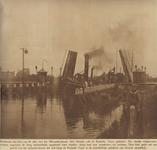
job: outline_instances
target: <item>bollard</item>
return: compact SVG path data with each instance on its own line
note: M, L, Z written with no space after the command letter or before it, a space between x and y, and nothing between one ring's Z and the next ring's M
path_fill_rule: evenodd
M79 90L79 94L83 94L83 88L80 88Z
M77 87L75 90L75 95L78 95L79 93L79 89Z
M89 94L90 90L90 87L87 87L87 91Z
M93 90L94 91L96 91L96 87L94 85Z
M129 129L128 133L129 138L130 137L134 135L135 131L135 106L131 106L130 109L130 114L129 118L130 120L129 128L128 131Z
M20 84L20 87L22 87L22 84Z
M32 83L32 87L34 87L34 83Z
M80 94L80 89L78 89L78 94Z
M16 84L13 84L14 89L16 86Z
M87 93L87 88L84 88L84 93Z
M91 92L95 91L94 90L93 91L94 87L91 87Z

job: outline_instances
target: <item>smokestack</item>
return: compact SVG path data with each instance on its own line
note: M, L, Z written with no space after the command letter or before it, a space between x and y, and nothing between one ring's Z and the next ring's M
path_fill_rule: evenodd
M53 76L53 67L51 67L51 76Z
M93 72L94 68L92 66L91 71L91 81L93 78Z
M137 65L135 65L135 69L137 69Z
M37 66L35 66L36 72L37 74Z
M89 62L89 55L85 54L85 69L84 70L85 80L88 81L88 76Z
M143 66L141 66L142 71L143 70Z

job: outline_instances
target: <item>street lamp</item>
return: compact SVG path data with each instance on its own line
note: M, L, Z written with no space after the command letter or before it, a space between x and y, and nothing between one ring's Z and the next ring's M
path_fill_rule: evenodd
M46 59L43 59L42 64L42 69L44 69L44 62L45 60L47 64L47 62Z
M22 63L23 61L22 69L22 73L23 79L22 80L22 84L24 84L24 54L27 54L28 52L29 51L25 48L21 48L23 54Z

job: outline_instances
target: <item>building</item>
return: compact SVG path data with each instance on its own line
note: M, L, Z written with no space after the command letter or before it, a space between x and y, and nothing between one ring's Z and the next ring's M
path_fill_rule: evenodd
M15 77L15 71L11 72L9 70L5 72L1 70L3 69L0 67L0 80L3 81L9 81L14 79Z
M24 68L24 76L29 76L30 75L30 71L29 68ZM21 70L17 72L16 76L19 78L21 78L23 75L23 70Z
M146 72L142 70L138 68L139 69L136 69L133 73L133 83L144 83L145 81L145 75L146 77L145 73Z
M38 72L38 80L41 84L42 83L46 82L47 77L47 73L43 68L39 71Z

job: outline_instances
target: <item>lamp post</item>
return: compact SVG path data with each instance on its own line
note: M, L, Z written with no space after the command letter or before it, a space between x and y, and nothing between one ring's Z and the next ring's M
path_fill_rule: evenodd
M22 59L22 84L24 84L24 54L27 54L28 52L29 51L25 48L21 48L23 56Z
M44 69L44 62L45 60L47 64L47 62L46 59L43 59L42 64L42 69Z

